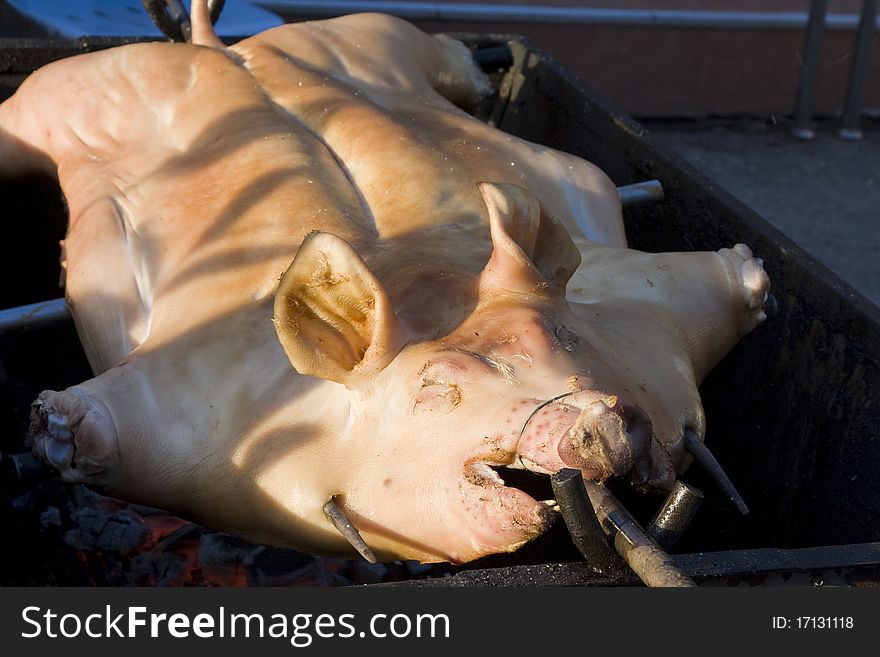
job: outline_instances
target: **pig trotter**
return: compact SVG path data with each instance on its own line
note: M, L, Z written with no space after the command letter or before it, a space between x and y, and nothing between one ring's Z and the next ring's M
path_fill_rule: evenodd
M120 458L115 426L105 405L82 388L75 387L63 392L44 391L32 405L28 436L37 457L57 469L65 481L73 483L84 483L102 486L112 486L115 482L108 477L109 473L119 473Z
M685 428L685 448L694 458L714 479L743 515L748 515L749 511L743 499L736 489L711 452L697 435L689 428Z
M324 513L334 526L365 560L371 563L376 563L377 559L365 542L358 531L332 497L323 508Z

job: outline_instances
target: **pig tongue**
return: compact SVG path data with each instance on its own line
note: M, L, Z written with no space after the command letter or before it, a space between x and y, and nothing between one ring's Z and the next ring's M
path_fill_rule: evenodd
M550 404L536 412L528 422L517 447L518 461L526 468L537 472L552 473L564 468L579 468L587 479L600 480L624 474L632 468L649 445L650 429L646 440L643 431L628 431L628 421L634 412L623 407L613 395L592 401L583 410L566 404Z

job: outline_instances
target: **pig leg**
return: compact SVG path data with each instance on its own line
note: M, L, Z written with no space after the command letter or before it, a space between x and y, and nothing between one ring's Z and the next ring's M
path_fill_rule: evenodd
M55 177L57 173L56 167L62 154L70 148L72 135L67 128L69 117L78 115L91 100L92 94L77 94L73 80L81 81L84 89L88 84L88 79L95 77L84 66L84 59L80 57L55 62L44 67L25 79L14 95L0 105L0 175L14 176L32 172L43 173ZM65 98L65 103L46 102L54 98Z
M116 425L109 405L105 403L101 388L126 391L133 362L116 365L139 345L148 330L149 310L145 290L149 288L139 259L136 238L115 203L105 197L73 216L63 251L73 264L66 272L66 293L82 344L93 371L104 375L60 392L44 390L32 405L29 434L35 454L55 467L66 481L93 485L104 488L115 488L121 473L121 454Z
M66 273L66 297L77 327L77 331L93 372L100 373L112 368L144 340L149 331L151 296L149 282L138 236L123 212L111 198L106 197L93 203L80 213L72 216L65 244L63 268ZM67 259L74 265L67 266Z
M491 82L474 62L471 53L461 42L442 35L430 36L403 20L388 15L364 13L345 16L320 25L308 23L281 26L231 46L230 50L239 54L247 61L257 46L265 45L283 52L303 67L361 87L375 87L422 96L432 89L454 104L463 107L470 107L491 90Z

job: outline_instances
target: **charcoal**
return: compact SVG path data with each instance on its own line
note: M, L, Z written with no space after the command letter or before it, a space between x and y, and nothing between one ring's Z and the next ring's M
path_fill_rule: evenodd
M62 523L60 510L54 506L50 506L40 514L40 524L44 529L53 526L61 526Z
M348 576L352 583L357 584L376 584L382 582L389 573L389 570L384 564L378 563L373 564L365 561L352 561L348 570Z
M35 496L31 491L27 491L12 498L9 503L9 508L15 513L23 515L29 515L35 513Z
M260 546L253 549L246 558L244 563L247 570L247 581L250 586L286 586L292 582L294 573L300 569L314 562L314 557L291 550Z
M78 549L100 549L125 555L134 551L149 533L149 528L142 522L126 514L108 512L93 508L84 507L74 510L71 517L78 526L65 534L65 542Z
M413 577L424 577L429 575L433 569L433 564L424 564L417 561L410 560L403 562L405 568Z
M245 572L244 561L248 553L254 549L252 545L242 540L220 532L202 535L199 542L198 564L204 579L211 584L223 586L241 585L245 580Z

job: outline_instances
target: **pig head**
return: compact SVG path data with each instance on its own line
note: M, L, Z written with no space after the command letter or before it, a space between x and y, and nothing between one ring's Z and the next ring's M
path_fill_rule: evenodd
M566 231L530 192L513 184L479 184L487 206L492 248L484 269L474 271L475 258L461 258L461 243L358 250L327 232L310 234L282 279L275 302L275 324L281 342L295 370L344 385L352 419L334 451L326 455L338 470L339 487L325 491L340 500L356 526L372 538L368 542L399 553L458 562L516 548L540 534L554 518L553 500L536 500L504 482L505 468L522 468L548 475L564 467L580 469L585 477L601 481L617 476L644 490L664 491L674 483L676 465L682 463L682 428L703 426L696 379L759 321L768 281L744 246L714 254L665 254L657 256L598 246L586 257L615 262L597 266L584 304L566 300L566 286L581 264L581 255ZM711 349L700 335L714 332Z

